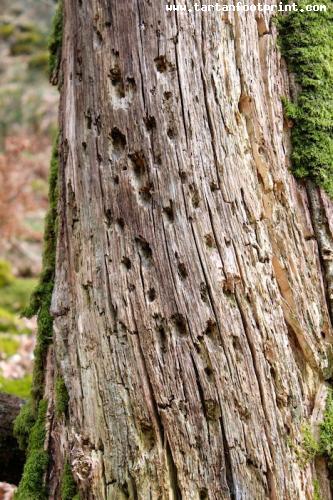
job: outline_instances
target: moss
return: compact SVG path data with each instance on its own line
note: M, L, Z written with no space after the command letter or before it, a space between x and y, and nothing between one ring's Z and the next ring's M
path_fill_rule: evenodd
M8 40L13 34L15 30L15 26L13 24L9 23L5 23L0 26L0 39L4 40Z
M1 335L0 338L0 351L1 357L6 359L14 355L17 351L20 345L18 341L14 338L11 336L5 335Z
M31 317L37 314L37 342L35 350L35 355L33 381L32 393L33 399L36 403L42 398L44 383L44 368L47 349L52 340L53 326L53 320L50 311L54 281L56 244L57 197L58 159L58 138L54 146L51 161L49 184L49 207L45 223L44 239L43 262L43 268L38 285L32 295L29 306L25 309L25 316Z
M28 398L30 394L31 390L32 382L32 376L29 374L22 378L18 379L10 379L0 376L0 391L20 397L24 399Z
M304 423L301 428L301 443L296 445L291 445L294 450L297 460L300 467L303 468L309 463L313 461L318 454L320 454L320 448L319 444L315 438L312 433L311 428L309 423Z
M305 453L305 455L307 462L311 462L316 456L319 452L320 450L319 445L317 441L313 435L312 432L311 428L309 424L304 424L302 427L301 431L302 435L302 446Z
M324 415L323 421L320 426L320 447L321 453L327 457L329 464L330 468L333 468L333 390L330 388L328 395L326 403L326 407Z
M0 308L0 332L15 333L21 333L25 332L24 326L14 314L1 307Z
M55 408L57 417L59 417L64 414L66 414L68 406L69 398L68 392L66 386L62 377L58 377L56 381L55 388Z
M39 49L46 49L47 45L47 39L46 35L32 27L23 33L16 34L13 40L10 45L10 53L12 56L25 55L30 55L35 53Z
M10 284L14 281L14 277L11 270L11 266L10 263L4 260L0 259L0 288L6 286Z
M30 59L28 63L28 69L31 70L36 70L40 71L45 72L47 73L49 60L49 55L47 51L42 51L33 55Z
M333 23L333 9L331 0L323 0L322 4L326 5L327 12L293 12L283 16L279 20L280 44L282 52L301 89L294 105L285 102L285 111L294 122L291 136L293 148L292 161L294 174L298 177L311 179L315 184L324 188L333 197L333 104L333 39L332 35ZM297 3L299 8L305 8L306 0L302 0Z
M10 283L0 288L0 307L12 313L21 313L26 308L30 298L31 294L35 288L37 283L37 280L33 278L16 278Z
M72 500L76 498L77 496L77 487L74 480L71 468L67 461L66 460L64 467L63 473L61 479L61 500Z
M29 440L29 435L33 426L35 422L35 417L33 413L32 408L31 401L28 401L22 408L18 416L15 421L14 426L14 434L19 444L19 446L22 450L26 450L28 446Z
M49 458L47 453L44 449L44 445L46 436L45 424L47 408L47 401L41 400L38 407L38 413L36 421L33 425L30 430L27 452L27 459L25 464L22 478L14 498L17 500L46 500L47 496L46 489L44 483L44 475L47 469Z
M313 482L313 500L321 500L321 497L320 488L319 482L316 478Z
M58 0L58 4L53 20L51 33L49 41L49 73L51 78L58 69L59 67L61 55L62 38L63 24L63 0Z

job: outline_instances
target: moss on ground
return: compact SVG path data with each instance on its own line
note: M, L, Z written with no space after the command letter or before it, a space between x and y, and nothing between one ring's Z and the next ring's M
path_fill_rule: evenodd
M13 276L11 268L10 263L2 259L0 259L0 288L10 285L14 280L14 276Z
M31 391L32 379L32 375L29 374L19 379L9 379L4 377L0 375L0 391L20 397L26 400L29 396Z
M66 414L68 406L69 398L68 392L66 386L62 377L57 377L57 378L55 386L55 408L57 417L61 417L59 416Z
M63 0L58 0L56 12L53 19L51 35L49 41L49 70L50 78L56 72L59 67L61 56L62 37L63 25Z
M333 197L333 51L333 5L331 0L324 0L320 2L327 7L327 12L292 12L279 18L280 45L282 52L301 89L294 103L284 102L285 114L295 122L291 133L293 146L292 161L294 174L298 177L311 179L315 184L325 189ZM302 0L298 2L298 9L304 9L308 1Z
M28 69L31 70L35 70L45 72L47 75L49 60L49 56L47 51L41 51L31 56L31 57L28 63Z
M14 339L12 335L1 334L3 335L0 335L0 354L2 359L7 359L14 355L17 351L20 345L20 344L15 337Z
M64 467L63 473L61 479L61 500L73 500L73 499L78 497L76 484L74 480L71 468L68 462L66 460Z
M47 453L44 449L46 434L45 426L47 407L47 401L41 400L38 406L38 412L36 421L30 428L27 451L27 457L22 478L14 498L17 500L46 500L47 494L44 482L44 475L47 469L49 458ZM15 424L16 428L18 425L16 422Z
M8 40L13 34L15 30L15 26L13 24L9 23L4 23L0 25L0 39L4 40Z
M12 282L0 287L0 308L14 314L20 314L26 308L29 303L30 297L37 284L37 280L34 278L15 278Z

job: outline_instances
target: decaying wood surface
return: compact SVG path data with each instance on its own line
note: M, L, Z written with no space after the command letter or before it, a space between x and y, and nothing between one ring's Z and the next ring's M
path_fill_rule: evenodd
M50 424L50 446L54 460L49 476L50 498L59 498L59 479L65 458L70 461L82 498L111 499L312 499L314 480L319 479L325 498L330 499L328 473L324 460L302 465L298 454L304 423L316 429L325 404L326 382L331 376L332 227L323 220L333 212L329 200L315 188L298 185L290 173L290 147L288 123L284 122L280 97L289 95L289 77L277 47L276 30L269 17L256 17L255 13L203 14L166 13L163 0L65 0L63 50L61 70L61 170L56 284L52 307L55 318L55 345L50 353L47 392L52 414L53 370L64 378L70 396L69 417Z
M23 403L23 400L14 396L8 394L0 393L0 460L1 468L0 477L1 481L14 484L18 484L21 477L25 457L24 453L19 449L18 444L13 434L13 427L14 421L18 414Z

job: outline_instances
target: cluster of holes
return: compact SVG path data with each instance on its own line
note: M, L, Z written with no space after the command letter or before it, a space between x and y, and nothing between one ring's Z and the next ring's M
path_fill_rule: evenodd
M184 280L188 277L188 272L186 267L184 263L183 262L179 262L178 265L178 273L181 279Z
M150 132L156 128L156 120L154 116L146 116L148 117L144 118L144 122L147 130L148 131Z
M213 182L211 182L210 185L211 192L213 192L213 193L219 190L220 189L217 183Z
M218 331L217 323L211 319L209 319L206 324L206 327L204 331L204 335L211 337L216 335Z
M109 76L112 84L115 88L117 92L119 98L124 98L125 96L124 82L123 81L120 68L117 64L110 69L110 71Z
M158 334L158 338L161 349L161 350L164 354L167 350L167 342L168 338L167 337L166 326L166 322L164 318L158 313L155 313L153 317L155 321L156 327L156 333Z
M149 289L147 293L148 298L149 302L153 302L155 301L157 296L155 288L154 289L153 287Z
M169 126L168 130L167 131L167 136L172 140L176 138L177 134L175 129L173 128L175 127Z
M130 154L128 156L131 161L132 166L134 174L136 179L139 183L139 187L138 190L140 197L143 201L147 203L151 201L154 187L152 182L144 182L143 178L147 171L146 159L142 151L138 151Z
M181 314L179 313L175 313L171 318L172 323L176 331L179 335L185 335L188 333L187 324L185 317Z
M128 270L130 270L132 266L131 261L128 257L124 256L121 261L121 262L125 267Z
M157 71L160 73L165 73L168 69L169 66L170 68L170 64L167 60L165 55L161 55L157 57L154 60L156 67Z
M117 127L113 127L111 131L111 137L113 149L113 154L117 157L121 156L126 146L127 142L126 137Z
M149 244L143 237L139 236L135 238L136 245L137 245L140 256L143 262L147 264L151 264L152 262L152 250Z
M207 304L209 303L209 297L208 288L205 282L201 282L200 285L200 296L203 302Z
M204 238L205 238L205 242L207 246L207 247L212 248L216 247L214 236L211 234L206 234Z
M174 210L174 205L172 200L169 200L169 205L164 207L163 208L163 212L166 216L169 222L174 222L175 217Z
M198 208L200 203L200 197L199 192L197 187L192 183L189 187L191 194L191 201L194 208Z

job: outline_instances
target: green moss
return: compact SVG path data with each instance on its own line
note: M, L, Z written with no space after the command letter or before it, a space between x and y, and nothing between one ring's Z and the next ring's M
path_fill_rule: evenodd
M0 288L6 286L10 284L14 281L14 277L11 270L11 266L10 263L4 260L0 259Z
M40 71L45 72L47 73L49 61L49 55L47 51L42 51L33 55L30 59L28 63L28 69L31 70L36 70Z
M16 316L11 312L7 311L7 310L0 307L0 332L15 333L22 333L25 331L24 326Z
M66 386L62 377L58 377L56 381L55 388L55 405L56 415L59 417L64 414L66 414L68 406L69 398L68 392Z
M320 447L321 453L325 455L328 459L330 467L333 468L333 390L330 388L328 395L326 403L326 407L322 424L320 426Z
M64 466L64 470L61 479L61 500L73 500L77 495L77 487L74 480L71 468L67 461L66 461Z
M45 425L47 406L47 401L43 400L39 402L37 420L30 429L28 446L27 451L27 459L24 468L22 478L14 498L17 500L46 500L47 494L44 482L44 475L47 469L49 459L48 455L44 449L45 438L46 436Z
M37 418L30 431L27 452L27 459L25 464L22 478L14 498L17 500L46 500L47 496L46 488L44 484L44 475L47 469L49 458L47 453L44 449L45 438L46 438L45 424L47 408L47 403L45 400L41 400L38 407L38 413Z
M317 441L313 435L312 432L311 428L309 424L304 424L302 427L301 431L302 435L302 446L305 453L306 458L307 462L311 462L319 452L320 450L319 445Z
M16 278L9 284L0 288L0 307L12 313L21 313L27 306L29 302L30 297L34 289L36 288L37 280L33 278Z
M0 39L4 40L8 40L13 34L15 30L15 26L13 24L9 23L5 23L0 26Z
M18 416L15 421L14 426L14 434L19 444L19 446L22 450L26 450L28 446L29 440L29 436L32 428L35 422L35 417L32 408L31 401L29 401L22 407Z
M46 49L47 45L47 39L46 35L32 27L25 31L26 32L16 34L13 40L10 45L10 53L12 56L25 55L30 55L35 53L39 49Z
M294 450L299 465L302 469L309 463L313 461L318 454L320 454L320 448L319 444L315 438L312 433L311 428L309 423L304 423L301 428L301 443L296 445L291 446Z
M316 478L313 482L313 490L314 492L313 496L313 500L321 500L321 498L320 487L319 482Z
M5 335L1 335L0 338L0 351L1 357L6 359L14 355L17 351L20 345L18 341L14 338L11 336Z
M37 342L35 350L35 356L32 393L33 399L36 403L42 398L44 383L44 368L47 349L52 340L53 326L53 320L50 311L54 282L54 278L56 247L56 231L57 205L58 149L58 141L57 139L53 149L51 161L49 184L49 207L45 223L44 239L43 262L43 268L38 285L32 295L29 306L25 309L25 316L31 317L37 314Z
M331 0L323 0L322 4L326 5L327 12L293 12L283 16L279 19L280 43L282 52L301 89L296 101L292 106L289 102L285 107L286 113L295 122L292 131L292 143L293 147L292 160L294 174L298 177L310 179L323 188L333 197L333 83L333 9ZM297 3L299 8L305 8L306 0L302 0Z
M29 374L22 378L18 379L10 379L0 376L0 391L20 397L24 399L28 398L30 394L31 390L32 382L32 376Z
M58 69L60 64L61 54L62 41L63 21L63 4L62 0L58 0L57 8L53 19L52 26L51 35L49 41L49 73L51 78Z

